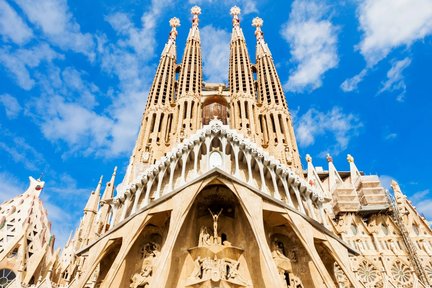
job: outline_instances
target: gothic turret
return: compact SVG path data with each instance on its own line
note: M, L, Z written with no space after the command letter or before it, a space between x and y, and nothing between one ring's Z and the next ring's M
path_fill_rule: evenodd
M288 109L284 93L277 73L275 67L270 50L267 44L264 40L264 34L261 29L264 20L257 17L253 19L252 25L256 27L255 35L257 40L256 51L256 60L258 96L258 102L261 107L258 115L262 136L262 145L275 153L278 159L287 164L298 171L301 171L301 163L293 128L293 124Z
M192 132L199 128L201 124L199 114L200 116L200 99L202 87L202 59L201 52L200 35L198 26L199 22L199 16L201 13L201 9L197 6L195 6L190 10L193 15L192 23L187 40L182 61L179 78L179 82L177 98L177 108L176 119L177 127L176 131L177 135L177 140L180 141L189 136Z
M95 231L95 224L96 216L98 211L98 207L100 199L100 193L102 182L103 177L101 176L96 188L91 194L84 209L84 213L82 221L78 231L78 238L76 242L76 249L85 246L93 236L93 234Z
M256 112L255 103L256 101L252 69L247 49L245 39L240 24L239 14L241 9L235 6L231 8L230 12L233 17L232 21L233 25L230 47L229 80L229 83L231 95L231 126L236 129L241 131L245 135L252 139L255 139L256 133L255 129L256 117L255 110Z
M39 196L44 186L44 182L30 177L30 185L26 192L11 199L5 202L0 205L0 287L26 287L36 279L42 279L48 276L49 272L48 265L52 264L55 260L53 248L54 244L54 238L51 233L51 224L48 220L48 216L46 211ZM2 190L3 195L11 192L10 191Z
M105 191L104 192L100 201L100 207L98 215L97 226L96 235L100 235L106 232L109 228L109 221L110 215L112 208L111 204L114 196L114 186L117 169L117 167L115 167L112 176L110 180L106 185Z

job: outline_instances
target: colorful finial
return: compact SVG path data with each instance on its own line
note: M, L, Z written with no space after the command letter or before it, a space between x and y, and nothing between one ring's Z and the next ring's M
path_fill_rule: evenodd
M354 162L354 158L351 154L347 154L347 160L349 163L353 163Z
M234 6L230 9L230 13L233 17L233 26L238 26L240 22L238 15L240 14L241 10L239 7L235 6Z
M262 18L258 17L255 17L252 21L252 26L258 28L262 27L263 26L263 22L264 22Z
M192 25L197 26L198 26L199 20L198 15L202 14L201 13L201 8L198 6L193 6L191 9L191 14L193 14Z
M175 41L176 37L178 33L176 29L176 27L180 26L180 20L176 17L174 17L169 20L169 23L172 28L171 31L169 35L169 38L174 41Z
M263 38L263 33L261 29L262 25L263 27L263 22L264 22L262 18L256 17L252 20L252 26L256 27L255 35L257 39L258 40L262 38Z
M333 162L333 158L329 155L331 154L327 154L326 157L326 158L329 163L332 162Z
M170 26L175 29L175 28L180 26L180 20L176 17L174 17L170 19L169 22Z
M308 154L306 154L306 161L309 163L313 162L312 161L312 157Z

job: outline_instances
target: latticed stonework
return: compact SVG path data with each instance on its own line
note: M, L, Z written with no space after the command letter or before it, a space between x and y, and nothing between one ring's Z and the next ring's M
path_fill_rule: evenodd
M148 97L137 140L123 181L115 186L116 169L102 192L102 178L90 195L79 227L61 252L53 256L49 238L49 227L37 193L29 193L42 183L32 180L31 190L1 206L2 220L0 243L0 287L86 287L287 287L291 288L328 287L429 287L432 282L432 234L427 222L404 196L396 182L392 183L394 199L382 186L377 176L364 174L358 170L351 155L347 155L349 169L342 171L337 169L330 155L327 156L328 169L314 166L311 156L306 155L307 168L303 171L286 99L268 46L262 32L263 20L257 17L253 21L257 41L255 63L251 63L240 23L240 9L233 6L228 86L222 83L203 83L199 22L200 8L195 6L192 10L192 22L181 63L177 63L176 54L177 18L171 18L169 39L164 48Z

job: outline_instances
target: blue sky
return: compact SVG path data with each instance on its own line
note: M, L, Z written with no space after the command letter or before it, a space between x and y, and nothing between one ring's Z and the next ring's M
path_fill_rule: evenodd
M230 7L235 4L242 8L241 21L252 61L255 56L255 38L251 20L258 15L264 19L263 32L272 52L294 121L302 159L308 152L313 157L315 166L326 166L325 155L330 153L338 170L347 170L346 153L353 154L358 168L368 174L379 174L386 186L392 177L400 182L402 189L428 218L432 220L432 198L430 194L430 171L432 139L432 79L430 69L432 65L432 0L280 1L229 0L161 1L126 1L0 0L0 184L0 200L5 200L24 191L28 183L27 177L43 175L46 185L42 196L60 246L64 243L70 231L76 227L89 194L102 174L108 180L114 167L119 165L118 182L122 178L135 140L140 119L159 57L169 33L168 19L175 16L181 19L177 41L178 63L182 54L191 20L190 9L195 3L201 6L200 26L202 42L205 80L209 82L227 82L229 43L231 29Z

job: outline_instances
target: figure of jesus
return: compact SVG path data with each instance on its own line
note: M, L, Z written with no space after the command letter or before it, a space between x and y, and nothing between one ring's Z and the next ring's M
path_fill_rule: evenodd
M211 215L212 215L213 221L214 234L213 238L214 236L214 241L217 241L218 237L217 230L217 222L219 217L222 212L223 208L222 208L218 214L214 214L210 209L208 209Z

